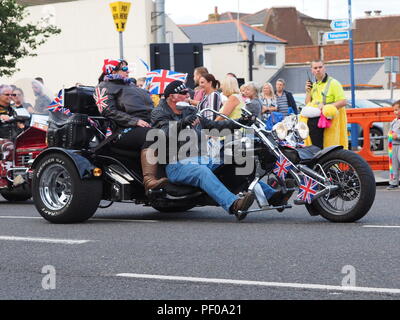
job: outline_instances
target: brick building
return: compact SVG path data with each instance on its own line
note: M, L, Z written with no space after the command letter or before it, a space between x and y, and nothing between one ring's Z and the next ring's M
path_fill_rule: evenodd
M354 25L353 38L354 58L356 62L370 61L372 60L379 61L383 66L384 56L400 56L400 15L392 15L384 16L379 14L374 16L369 15L355 20ZM304 64L316 59L321 59L327 62L345 62L349 60L350 52L348 42L346 42L323 45L300 46L286 47L286 65L297 64ZM398 74L395 86L400 88L400 75ZM386 82L381 84L387 86Z

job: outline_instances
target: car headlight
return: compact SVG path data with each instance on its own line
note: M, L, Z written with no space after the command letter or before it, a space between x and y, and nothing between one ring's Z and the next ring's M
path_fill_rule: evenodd
M279 139L282 140L286 138L288 131L284 123L280 122L273 126L273 130Z
M302 122L300 122L296 124L296 128L298 132L301 139L305 140L309 135L309 129L306 123Z

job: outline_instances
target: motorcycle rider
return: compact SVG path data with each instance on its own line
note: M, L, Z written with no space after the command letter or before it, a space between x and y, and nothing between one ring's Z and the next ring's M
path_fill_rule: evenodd
M0 121L1 119L0 126L0 138L11 139L20 133L25 125L21 123L14 124L9 122L14 113L13 109L10 104L11 104L11 99L13 90L11 86L5 85L0 85Z
M94 97L99 111L101 115L114 121L117 127L113 129L121 132L114 144L118 148L123 149L140 150L141 154L141 162L143 177L143 182L146 193L151 189L160 188L167 182L167 178L157 179L157 164L154 160L154 155L149 150L146 140L147 132L151 129L150 122L150 114L154 107L149 94L143 89L139 88L133 84L129 74L128 63L124 60L104 59L103 72L99 79L99 83L96 87Z
M244 219L247 215L240 212L247 211L254 201L254 195L250 192L246 192L242 198L241 198L229 191L215 175L212 170L216 168L211 158L198 156L177 161L169 158L166 167L166 173L170 182L185 184L201 188L215 201L230 214L235 214L238 220ZM170 140L169 131L170 122L176 121L178 132L188 126L196 126L194 133L198 139L199 133L197 129L202 128L209 129L214 128L219 130L226 129L239 129L240 127L228 120L222 121L213 121L202 117L198 117L196 108L192 107L181 109L177 109L177 102L183 102L189 97L188 90L183 82L179 81L174 81L166 87L164 94L164 99L161 100L159 106L152 111L151 118L153 128L161 129ZM245 122L246 118L239 121ZM197 150L201 149L197 145Z

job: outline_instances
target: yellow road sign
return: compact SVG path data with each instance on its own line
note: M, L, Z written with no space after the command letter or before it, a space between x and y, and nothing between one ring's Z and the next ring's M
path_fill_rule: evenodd
M123 32L125 29L131 4L130 2L123 2L120 1L116 2L110 3L110 7L114 21L116 28L118 32Z

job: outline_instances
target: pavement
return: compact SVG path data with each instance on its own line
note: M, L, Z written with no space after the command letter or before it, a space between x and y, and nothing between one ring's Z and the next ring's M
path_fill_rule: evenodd
M107 209L101 209L86 223L67 225L50 224L40 217L31 201L20 203L9 203L4 200L0 201L0 299L26 299L51 300L55 299L158 300L305 300L362 300L369 299L398 300L400 296L400 226L399 207L400 191L387 191L384 186L378 186L375 202L369 213L357 223L341 224L330 223L321 217L311 217L303 206L296 206L281 213L274 211L250 214L244 221L239 222L219 208L211 207L195 208L186 213L159 213L153 209L131 204L115 204Z

